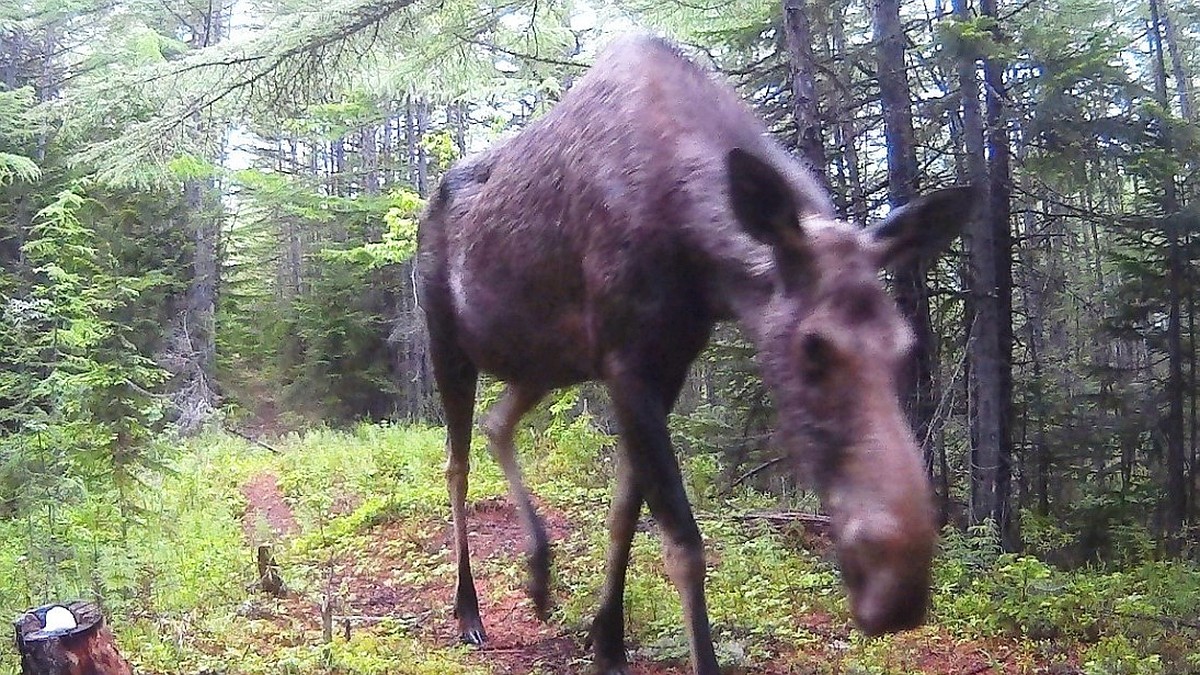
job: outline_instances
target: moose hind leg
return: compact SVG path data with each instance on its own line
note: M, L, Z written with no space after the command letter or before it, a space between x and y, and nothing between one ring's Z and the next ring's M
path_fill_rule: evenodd
M519 511L529 538L527 557L529 580L527 589L539 618L546 621L550 606L550 582L551 550L543 522L537 514L526 486L517 459L514 438L516 424L545 394L546 390L510 384L500 399L487 414L480 426L489 439L489 447L505 475L511 499Z
M479 647L486 639L479 608L478 598L471 569L467 532L466 511L471 433L477 372L464 355L446 352L457 352L451 347L434 339L432 346L432 358L435 374L445 411L447 427L447 460L445 472L452 511L457 578L454 600L454 615L458 622L461 641Z

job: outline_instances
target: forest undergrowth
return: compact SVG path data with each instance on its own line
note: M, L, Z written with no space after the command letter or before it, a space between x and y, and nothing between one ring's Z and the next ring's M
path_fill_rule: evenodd
M103 493L82 494L36 517L0 522L0 605L9 617L47 600L78 596L101 600L123 651L139 673L466 673L586 673L584 635L601 586L607 498L611 491L610 441L582 418L521 438L528 475L555 545L555 609L548 624L538 623L524 594L520 523L508 504L502 475L476 439L469 496L472 544L490 644L482 651L456 645L449 602L454 580L442 456L442 429L363 424L352 431L315 430L270 441L275 452L225 434L209 434L161 451L164 470L145 475L151 486L132 504ZM868 640L852 629L835 562L824 532L785 517L761 517L777 511L777 501L747 489L722 494L720 463L701 455L684 468L705 539L709 563L708 596L720 661L734 673L1178 673L1200 671L1195 617L1200 615L1200 569L1194 563L1155 561L1148 550L1112 569L1096 566L1065 572L1029 555L1001 554L986 533L946 531L935 572L934 608L929 626L900 636ZM627 598L628 632L636 673L686 673L686 651L678 600L663 571L652 521L645 514L635 541ZM255 546L270 543L288 592L282 599L259 591ZM1032 545L1069 537L1048 523L1024 523ZM0 674L19 672L11 651L0 662ZM327 635L321 608L331 618Z

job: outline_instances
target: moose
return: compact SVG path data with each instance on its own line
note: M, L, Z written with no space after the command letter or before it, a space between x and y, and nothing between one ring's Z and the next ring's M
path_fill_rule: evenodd
M454 610L462 640L480 646L486 638L471 570L465 504L477 377L484 371L505 382L505 392L480 423L528 534L529 593L541 619L550 608L550 545L517 461L513 432L521 417L554 388L600 380L609 394L619 430L604 587L589 637L598 673L626 674L623 595L632 539L643 502L649 508L661 536L665 570L680 595L694 674L718 674L704 592L705 564L701 536L686 495L666 423L690 368L718 321L736 320L753 346L778 415L775 438L795 472L816 488L827 513L853 616L863 632L873 635L913 628L924 621L937 534L930 487L901 400L901 373L914 345L914 334L885 290L880 270L927 259L949 244L969 217L974 198L970 187L952 187L915 199L867 229L842 222L810 172L788 154L735 92L663 39L637 34L612 43L552 110L520 132L476 156L465 158L447 172L421 219L418 238L419 297L426 316L433 369L447 421L447 474L457 570Z

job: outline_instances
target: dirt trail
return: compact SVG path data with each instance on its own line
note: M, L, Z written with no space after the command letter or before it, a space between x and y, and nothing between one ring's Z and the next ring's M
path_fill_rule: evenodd
M247 502L247 507L242 519L243 532L251 545L276 543L288 536L298 532L299 528L291 508L285 500L276 476L268 471L254 476L242 486L241 491Z
M363 549L333 561L329 585L340 599L335 614L369 619L396 618L432 647L455 644L458 632L450 608L454 579L445 552L450 550L450 528L446 522L416 522L399 520L374 527ZM521 586L524 580L523 553L524 534L516 510L503 498L481 500L469 506L470 542L477 586L489 642L467 658L502 675L526 675L532 671L548 675L576 675L589 671L590 659L579 636L556 625L539 622ZM900 651L911 656L894 665L902 672L994 674L1049 671L1016 667L999 657L1011 646L956 641L941 632L927 631L904 635ZM820 641L801 652L783 655L772 661L728 672L770 675L841 672L841 651L849 636L849 626L826 615L797 617ZM241 489L249 504L242 523L249 542L270 543L300 531L274 474L262 473L249 480ZM293 596L284 601L290 621L299 620L319 632L318 598ZM633 675L687 675L686 663L650 662L633 657ZM572 530L565 514L540 503L550 540L561 541ZM410 570L413 549L430 559L430 569ZM368 630L360 624L352 630Z
M539 622L521 586L524 572L522 547L525 537L516 510L503 498L482 500L469 506L469 525L473 567L489 642L469 658L503 675L525 675L533 671L550 675L575 675L586 672L590 659L576 635L568 633L560 626ZM348 561L335 571L335 584L348 590L346 612L374 616L410 617L420 635L432 645L451 645L457 641L457 627L450 611L454 580L453 572L419 573L420 581L395 581L392 572L404 566L397 558L394 542L417 540L422 551L431 554L450 550L450 527L439 522L414 532L412 524L397 522L380 526L373 533L366 550L359 552L359 562ZM539 504L551 542L561 541L569 531L569 523L562 513ZM684 675L685 670L672 664L634 663L635 675Z

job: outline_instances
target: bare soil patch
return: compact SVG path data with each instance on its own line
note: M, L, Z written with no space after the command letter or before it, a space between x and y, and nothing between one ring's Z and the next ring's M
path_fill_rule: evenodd
M248 542L253 545L275 543L290 535L297 533L299 528L291 508L285 500L276 476L268 471L256 475L243 485L241 491L247 502L247 507L242 519L243 531Z

